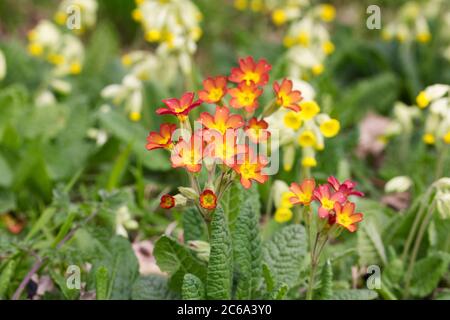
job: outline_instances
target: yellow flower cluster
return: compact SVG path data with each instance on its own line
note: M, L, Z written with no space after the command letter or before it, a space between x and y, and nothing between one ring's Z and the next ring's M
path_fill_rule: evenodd
M301 79L307 79L312 76L318 76L324 72L324 62L327 56L334 52L335 48L334 44L331 42L328 30L326 29L325 24L334 20L336 15L336 10L334 6L326 3L317 5L313 5L307 0L234 0L234 6L239 10L243 10L250 9L255 12L262 12L270 14L273 24L279 26L289 24L288 29L283 39L284 46L288 48L287 56L289 63L290 77Z
M266 119L271 130L279 130L280 144L283 148L283 164L284 170L288 171L292 170L293 165L295 158L295 152L296 146L300 146L302 150L302 154L301 165L306 168L316 167L317 163L315 156L316 152L324 149L324 142L325 138L331 138L337 135L340 130L340 122L332 118L326 113L322 113L320 107L314 99L314 89L304 81L293 81L295 89L301 91L304 97L300 104L301 112L296 112L282 108L277 111Z
M194 4L189 0L135 0L137 7L132 13L133 19L141 24L145 34L145 38L148 42L155 43L159 43L158 50L166 52L171 51L183 51L191 54L195 52L196 48L196 43L200 38L202 34L202 30L199 24L202 19L202 14Z
M86 30L91 28L95 26L97 18L97 14L98 4L96 0L63 0L58 7L58 9L54 16L54 21L58 24L62 26L66 25L67 26L73 25L76 28L69 28L77 33L82 33Z
M443 84L435 84L426 88L418 94L416 100L417 106L421 109L429 109L425 122L425 132L423 136L423 142L429 145L435 145L438 149L446 145L450 145L450 86Z
M290 191L288 186L285 181L280 180L276 180L273 184L272 189L272 199L274 203L276 209L274 219L278 223L283 223L287 222L291 220L293 216L292 208L293 206L289 199L294 196L294 193Z
M401 43L415 41L422 43L428 43L432 38L432 37L429 27L428 19L437 15L441 9L441 0L430 0L432 1L422 2L422 3L411 1L406 2L399 10L395 12L394 18L383 27L382 32L382 38L387 41L396 40Z

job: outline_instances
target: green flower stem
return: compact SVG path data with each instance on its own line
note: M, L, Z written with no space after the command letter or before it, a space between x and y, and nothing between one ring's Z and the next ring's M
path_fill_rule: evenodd
M433 200L420 227L413 249L405 278L405 298L408 298L411 280L415 262L417 257L418 252L425 232L428 225L434 213L437 201Z
M437 180L441 178L443 174L446 158L448 148L445 146L444 146L439 150L438 159L436 164L435 175L435 180Z

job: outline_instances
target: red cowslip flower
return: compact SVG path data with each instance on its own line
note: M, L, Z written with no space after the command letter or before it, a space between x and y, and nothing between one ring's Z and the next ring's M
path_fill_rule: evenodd
M231 73L229 80L236 83L244 83L248 85L252 84L260 86L264 85L268 82L269 78L269 71L271 70L271 66L266 60L262 59L255 63L254 58L250 56L246 58L239 60L239 68L232 68Z
M268 176L262 173L262 169L266 166L268 162L266 158L262 156L256 156L250 149L247 154L243 155L243 160L242 156L233 167L233 170L240 175L240 181L244 188L249 189L252 184L252 180L262 183L266 182L268 180Z
M357 190L355 190L356 184L357 186L356 182L349 180L344 181L341 185L339 182L334 176L330 176L328 179L328 184L336 191L340 192L346 197L353 195L355 196L362 197L364 196L364 193Z
M224 76L217 76L219 77L212 78L210 77L204 80L203 83L204 90L198 91L199 98L203 101L207 103L217 103L223 98L227 91L227 78Z
M201 164L203 157L203 144L202 137L197 134L192 134L190 141L188 141L181 139L174 147L171 154L171 160L173 168L181 167L185 167L188 171L193 172L199 172L202 166Z
M171 124L165 123L160 125L160 129L159 133L157 132L150 132L147 138L147 144L146 146L147 150L151 150L161 148L170 149L173 147L173 143L171 139L173 133L176 129L176 124Z
M342 226L351 232L357 231L357 227L356 223L363 221L363 213L355 213L355 204L351 202L347 202L343 205L337 201L334 206L334 210L336 215L335 223Z
M302 99L301 92L297 90L293 90L293 85L292 81L284 78L280 86L277 82L274 82L273 87L276 94L276 101L278 105L292 110L296 112L301 110L299 104Z
M320 206L318 212L320 218L328 218L329 214L334 208L336 202L342 203L346 201L346 197L340 192L331 193L329 185L321 185L316 188L313 193L314 199L320 202Z
M258 102L257 98L262 94L263 90L259 88L253 84L248 85L244 82L239 84L237 88L233 88L228 90L228 92L231 96L230 105L234 108L238 109L243 108L250 113L254 111L258 106Z
M255 117L254 117L249 120L245 130L246 133L253 142L258 143L265 141L270 137L270 132L266 129L268 129L268 124L267 122L263 120L259 120Z
M216 208L217 204L217 197L213 191L208 189L205 189L200 195L200 199L199 197L201 207L202 207L208 210L212 210Z
M305 179L300 185L296 183L292 183L289 189L294 193L294 196L289 199L290 202L294 205L299 204L306 205L310 205L313 199L313 194L315 187L315 180L311 178L309 179Z
M220 161L217 163L228 165L226 166L232 167L236 162L236 155L247 153L248 147L244 145L237 145L237 132L233 130L229 129L224 136L218 132L214 130L207 130L203 131L203 137L207 144L204 151L204 158L213 158Z
M156 113L160 115L169 114L175 115L181 119L185 119L190 111L194 108L200 105L203 102L200 100L196 100L194 103L194 92L188 92L183 95L180 99L173 98L164 100L163 101L167 108L161 108L156 110Z
M217 106L214 117L207 112L203 112L200 116L199 122L207 129L216 130L222 134L226 134L225 133L227 129L236 129L241 127L245 124L243 118L239 115L230 115L230 110L225 107L221 107Z
M170 209L174 207L175 205L175 198L169 194L166 194L162 196L160 200L160 207L164 209Z

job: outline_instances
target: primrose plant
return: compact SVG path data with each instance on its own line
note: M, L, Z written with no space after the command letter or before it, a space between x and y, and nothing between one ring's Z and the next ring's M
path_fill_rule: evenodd
M302 112L302 93L293 89L292 81L287 78L273 84L274 97L260 109L259 99L268 83L271 66L263 59L256 61L251 57L239 60L239 67L231 69L231 76L220 76L205 79L197 101L193 92L186 93L180 98L163 100L165 107L157 109L156 114L176 116L177 124L163 123L158 132L150 132L147 138L147 150L164 149L170 153L170 160L173 168L184 168L189 178L190 186L178 187L179 193L174 195L166 194L161 197L160 206L165 209L184 207L182 219L183 237L177 239L164 235L155 244L154 255L161 270L169 274L168 288L185 299L254 299L313 298L314 290L318 290L315 296L325 299L332 296L330 265L322 266L319 261L322 250L331 237L336 237L344 228L352 232L356 230L356 224L362 220L362 214L355 212L355 204L349 201L349 196L363 196L354 189L355 183L348 180L341 184L333 177L329 178L328 184L317 186L313 179L306 179L300 185L293 183L290 188L288 200L290 207L300 204L304 207L304 221L297 219L274 234L271 239L263 242L259 224L261 211L257 184L266 184L271 173L270 164L273 159L271 142L278 137L264 119L280 109L285 109L297 113ZM325 276L320 289L314 284L318 267L322 267ZM198 113L195 109L202 104L214 104L213 112ZM310 275L309 280L303 276L309 269ZM192 124L190 119L194 114L198 115ZM310 264L307 257L310 250Z

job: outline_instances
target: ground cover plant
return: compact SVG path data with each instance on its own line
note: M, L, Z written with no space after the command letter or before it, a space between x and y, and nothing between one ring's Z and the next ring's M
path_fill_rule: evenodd
M217 2L206 0L96 0L26 1L26 6L6 0L0 6L0 299L133 300L177 299L350 300L450 299L450 37L450 6L446 1L377 1L234 0Z

